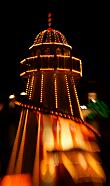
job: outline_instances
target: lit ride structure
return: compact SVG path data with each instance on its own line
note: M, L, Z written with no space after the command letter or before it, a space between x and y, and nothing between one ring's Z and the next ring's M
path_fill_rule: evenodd
M40 32L36 37L33 44L29 49L29 56L20 62L21 70L20 76L23 78L26 83L26 89L27 99L25 102L16 100L15 104L21 107L20 119L8 167L7 174L2 181L2 186L5 186L7 182L14 186L14 184L22 186L22 185L31 186L57 186L62 184L65 185L72 185L90 182L97 185L105 183L105 176L98 153L101 152L97 143L97 138L101 135L92 126L84 121L81 110L76 88L76 82L82 77L82 63L80 59L72 56L72 48L68 43L64 35L59 31L54 29L49 25L48 29Z

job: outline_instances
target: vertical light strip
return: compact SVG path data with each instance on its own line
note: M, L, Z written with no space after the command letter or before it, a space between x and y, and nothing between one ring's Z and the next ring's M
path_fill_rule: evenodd
M20 117L20 119L18 127L17 132L14 143L11 156L8 167L7 172L7 174L12 174L14 171L15 163L17 154L17 150L19 141L20 134L21 124L23 120L23 115L25 111L26 110L22 110Z
M43 101L43 89L44 77L43 73L42 72L41 79L41 89L40 100L41 104Z
M19 152L17 161L15 169L16 174L17 173L21 173L22 167L23 156L25 143L26 130L28 117L28 108L26 112L26 116L25 120L23 133L21 143Z
M74 88L75 93L78 106L78 107L80 114L82 120L84 120L80 106L79 99L77 93L76 87L74 81L74 77L72 75L72 80Z
M69 102L71 114L73 115L73 112L71 99L69 88L68 82L67 75L65 75L65 78L67 91Z
M80 74L82 78L82 63L80 59Z
M57 109L58 107L58 101L57 88L57 83L56 74L54 74L54 82L55 94L55 103Z
M39 154L40 156L40 133L41 127L40 129L41 125L40 127L41 123L41 115L40 113L39 113L38 117L39 115L38 122L38 134L36 140L37 138L36 143L36 148L35 157L33 171L33 186L39 186L40 182L39 184L40 176L40 170L39 169L40 163L39 158L40 160Z
M32 97L32 93L34 85L33 87L33 85L35 77L33 74L31 82L30 89L29 99L33 98Z
M29 86L30 78L29 76L28 79L26 87L26 94L28 95L29 90Z

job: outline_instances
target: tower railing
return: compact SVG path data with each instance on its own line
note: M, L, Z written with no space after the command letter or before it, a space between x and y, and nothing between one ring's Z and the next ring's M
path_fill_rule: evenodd
M74 57L61 55L39 55L41 56L36 56L27 58L21 61L20 64L20 76L27 75L27 73L38 70L57 70L55 69L60 70L67 70L67 71L69 70L73 72L77 77L81 77L82 75L82 63L80 59Z

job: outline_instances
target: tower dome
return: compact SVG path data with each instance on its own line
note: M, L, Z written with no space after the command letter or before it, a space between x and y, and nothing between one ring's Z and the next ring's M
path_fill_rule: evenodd
M52 28L51 25L51 14L49 14L48 17L48 28L42 31L36 36L32 45L29 49L33 49L30 51L34 50L34 51L38 49L40 50L40 53L38 54L56 54L65 55L65 54L70 56L72 47L69 45L64 34L63 34L58 30ZM41 52L42 50L43 48L43 52Z
M52 43L59 44L68 45L66 38L60 31L50 28L47 29L42 31L36 36L36 37L34 41L34 45L46 43L47 44L48 43Z
M70 56L71 54L72 47L69 45L67 41L65 36L59 31L52 28L48 28L42 31L36 36L32 45L29 49L30 49L30 51L31 55L33 50L35 54L35 50L36 52L36 53L45 55L48 54L54 54Z

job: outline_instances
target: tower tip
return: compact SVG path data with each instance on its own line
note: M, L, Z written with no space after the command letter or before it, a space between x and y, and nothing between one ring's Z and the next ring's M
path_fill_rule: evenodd
M52 13L50 11L48 14L48 27L51 28L52 20Z

